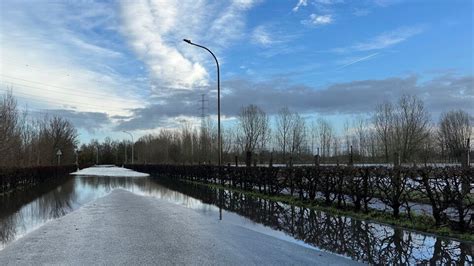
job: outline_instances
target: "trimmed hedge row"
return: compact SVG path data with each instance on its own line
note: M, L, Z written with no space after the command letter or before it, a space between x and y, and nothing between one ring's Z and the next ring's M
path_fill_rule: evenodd
M48 181L52 179L69 175L69 173L73 172L77 169L75 165L67 165L65 166L40 166L36 167L16 168L0 168L0 194L6 193L31 187Z
M273 167L236 167L224 166L220 168L210 165L127 165L126 167L153 175L162 175L170 178L209 183L214 183L245 190L254 190L271 195L290 195L305 201L322 201L326 204L342 208L352 208L356 211L368 211L370 202L376 198L390 208L394 216L398 218L403 210L410 218L412 202L422 199L430 204L432 211L432 217L437 225L450 224L454 229L463 231L471 226L474 203L474 198L471 192L474 172L473 168L451 167L438 168L426 167L397 167L393 168L379 167L324 166L316 167L293 167L289 168ZM456 222L450 221L448 213L456 218Z

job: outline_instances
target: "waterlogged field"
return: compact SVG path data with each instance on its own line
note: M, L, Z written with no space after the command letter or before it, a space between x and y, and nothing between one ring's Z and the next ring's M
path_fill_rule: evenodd
M182 205L219 220L220 213L223 219L229 220L238 225L294 243L332 252L362 262L387 264L394 263L431 263L435 262L469 264L473 261L473 243L442 238L371 222L333 215L301 207L292 206L278 202L249 196L236 192L194 184L184 183L161 178L140 178L76 176L61 184L45 184L36 188L34 193L18 193L1 198L0 235L1 246L4 247L16 239L42 225L48 221L62 216L79 208L86 203L106 195L116 188L124 189L140 195L153 197Z

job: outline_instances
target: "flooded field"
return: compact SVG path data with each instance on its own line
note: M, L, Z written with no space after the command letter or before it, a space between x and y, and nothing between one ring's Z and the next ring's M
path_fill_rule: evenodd
M281 203L244 195L239 193L199 185L183 183L164 179L152 178L100 177L72 177L63 182L46 184L36 187L33 191L21 192L0 197L0 249L22 236L51 220L62 216L79 208L83 205L108 194L114 189L121 188L139 195L153 197L185 206L205 215L226 220L249 229L301 245L327 251L359 261L376 264L432 263L461 264L472 264L474 244L441 238L380 224L353 219L349 217L331 215L326 213L305 208L291 206Z

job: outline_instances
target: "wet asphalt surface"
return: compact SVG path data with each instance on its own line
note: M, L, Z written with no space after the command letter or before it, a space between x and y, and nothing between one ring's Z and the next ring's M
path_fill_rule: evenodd
M0 252L0 265L33 265L56 264L79 265L102 264L155 264L166 265L175 264L198 265L239 265L243 264L258 265L350 265L359 263L337 255L309 248L279 239L233 224L206 216L194 210L159 199L137 195L121 189L117 189L108 195L91 202L77 210L57 219L51 221L12 243Z

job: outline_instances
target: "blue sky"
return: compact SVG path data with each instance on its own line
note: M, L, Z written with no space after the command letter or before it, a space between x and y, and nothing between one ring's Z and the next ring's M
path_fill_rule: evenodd
M221 61L223 96L223 110L227 123L232 123L240 107L252 103L260 106L271 115L285 105L309 117L326 116L338 127L348 116L367 115L379 101L394 100L403 93L415 94L424 99L435 121L440 112L455 108L462 108L473 114L474 93L473 76L473 1L397 0L316 0L266 1L262 0L192 1L21 1L5 0L0 2L0 93L12 88L22 107L37 115L60 114L72 120L80 130L82 142L103 137L124 138L123 130L129 130L139 135L155 132L164 127L177 127L184 121L199 124L199 95L204 92L210 100L209 111L211 116L215 114L215 67L211 57L205 51L181 42L185 37L212 49Z

